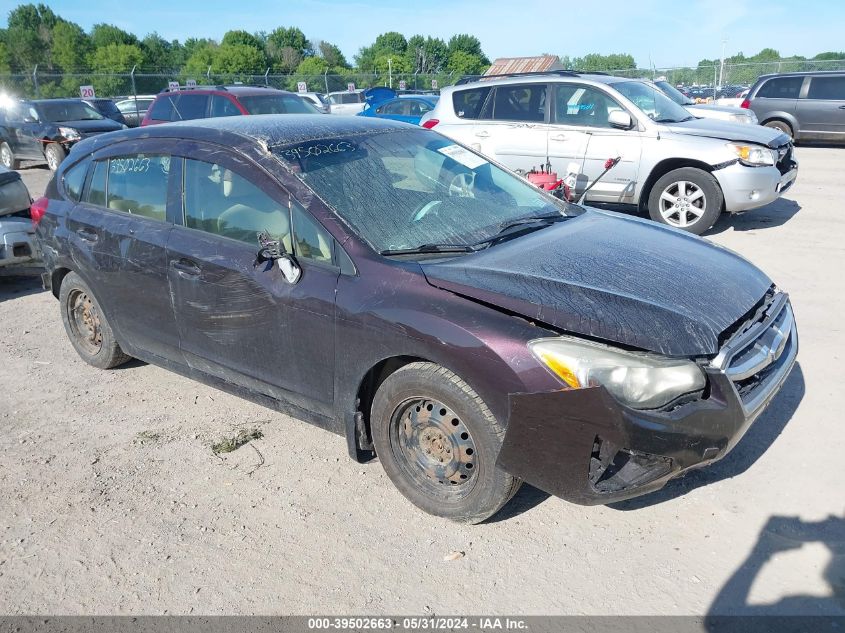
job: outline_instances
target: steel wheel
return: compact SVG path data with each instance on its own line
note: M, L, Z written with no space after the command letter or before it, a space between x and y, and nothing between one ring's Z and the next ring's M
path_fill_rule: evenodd
M664 221L669 225L680 228L686 228L698 222L707 209L707 199L703 190L693 182L685 181L678 181L668 185L662 192L659 199L659 212Z
M70 326L79 344L89 353L93 355L98 353L102 347L103 339L99 310L84 291L74 289L71 293L67 305Z
M60 156L60 152L56 149L54 145L47 146L45 153L45 158L48 166L51 171L56 171L61 163L63 157Z
M476 446L468 429L457 414L444 404L435 400L421 398L403 402L394 412L391 422L391 440L393 452L400 467L420 488L436 495L453 494L463 496L470 493L474 484Z

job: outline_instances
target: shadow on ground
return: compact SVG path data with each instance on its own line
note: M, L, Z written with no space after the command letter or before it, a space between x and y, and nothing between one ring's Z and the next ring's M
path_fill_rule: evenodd
M26 276L0 276L0 302L16 299L25 296L38 293L43 291L40 277L36 275L28 275Z
M787 198L780 198L765 206L738 214L723 213L712 228L703 235L707 236L718 234L730 229L737 231L744 231L781 226L790 220L794 215L800 211L801 207L797 202Z
M694 470L682 477L671 481L662 489L648 495L608 505L613 509L623 511L638 510L682 496L697 488L740 475L751 467L768 449L781 433L796 410L805 393L805 384L800 364L797 363L779 392L769 406L752 425L736 447L720 461L700 470Z

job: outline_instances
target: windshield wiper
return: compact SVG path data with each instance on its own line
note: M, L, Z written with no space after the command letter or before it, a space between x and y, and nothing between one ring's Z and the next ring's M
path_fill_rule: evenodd
M555 223L569 219L572 216L566 216L559 213L541 215L523 218L518 219L502 223L497 234L472 244L473 248L485 245L491 245L500 240L522 233L527 230L535 230L543 228Z
M450 244L423 244L415 247L398 249L386 249L378 252L384 256L414 254L437 253L467 253L477 251L472 245Z

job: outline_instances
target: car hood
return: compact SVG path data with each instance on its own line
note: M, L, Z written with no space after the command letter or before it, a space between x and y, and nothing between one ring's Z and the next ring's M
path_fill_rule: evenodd
M725 106L710 104L690 104L688 105L682 106L693 113L703 111L724 113L729 115L736 114L745 114L749 111L736 107Z
M429 284L568 332L671 356L711 355L718 352L721 334L751 310L773 284L764 273L733 252L686 233L643 220L592 209L582 215L476 253L437 262L420 263Z
M703 119L693 119L683 122L667 124L660 124L661 128L674 133L753 143L775 148L787 143L791 140L787 135L775 130L759 125L750 125L718 120L710 118Z
M57 126L73 128L88 134L92 133L116 131L124 128L121 124L109 118L105 118L101 120L83 120L56 122L52 124Z

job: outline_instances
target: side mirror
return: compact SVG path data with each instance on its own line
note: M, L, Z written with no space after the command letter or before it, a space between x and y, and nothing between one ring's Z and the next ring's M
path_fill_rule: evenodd
M627 130L633 128L633 122L629 113L621 110L615 110L609 113L608 120L609 125L614 128Z
M280 258L276 259L276 263L284 276L287 282L291 284L295 284L301 279L302 271L294 257L288 254L283 254Z
M262 232L257 235L260 247L255 260L254 265L255 266L268 261L275 262L289 284L296 284L301 277L302 271L292 254L287 253L283 243L279 240L274 240L270 238L269 233Z

